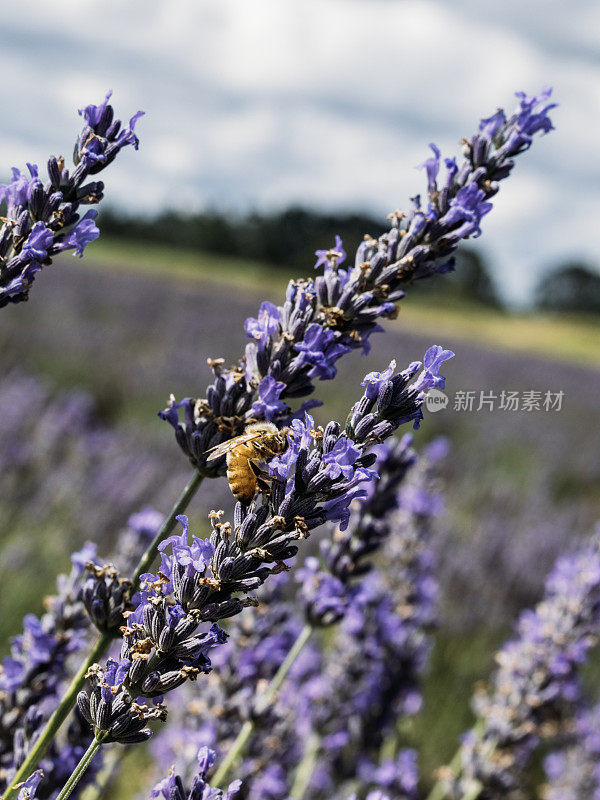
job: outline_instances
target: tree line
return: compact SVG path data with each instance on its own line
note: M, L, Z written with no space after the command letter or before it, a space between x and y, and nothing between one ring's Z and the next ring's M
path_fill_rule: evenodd
M319 212L299 207L292 207L278 212L238 215L212 210L189 214L172 211L164 211L152 216L126 215L107 209L101 213L102 232L117 238L136 239L159 244L179 245L199 251L266 262L295 274L303 274L314 261L314 252L333 243L336 234L341 235L347 253L353 253L360 242L362 232L367 231L376 238L387 229L382 222L360 213L336 214ZM600 313L600 273L588 265L576 261L558 265L541 277L534 291L533 304L539 310ZM457 270L445 277L444 293L490 307L502 308L502 300L488 264L480 250L465 248L457 253ZM435 293L438 289L435 280L415 284L416 290L425 294Z

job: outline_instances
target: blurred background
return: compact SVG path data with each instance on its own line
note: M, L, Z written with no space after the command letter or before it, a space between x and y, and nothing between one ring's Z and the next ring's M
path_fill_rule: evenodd
M588 535L600 513L600 467L597 456L600 424L600 240L593 233L600 214L600 166L596 152L600 122L600 7L580 1L575 25L569 5L555 0L494 4L472 0L305 0L301 2L108 1L32 0L26 5L2 4L0 62L9 78L0 85L0 175L61 153L68 157L80 124L75 109L100 100L111 87L116 113L124 119L141 107L147 114L139 124L140 151L125 151L105 175L106 195L99 221L102 235L81 261L66 257L38 276L28 304L4 309L0 323L0 644L4 653L25 612L38 613L70 551L90 537L107 553L130 514L149 504L166 513L190 472L167 426L155 416L169 396L202 395L209 378L207 356L236 360L244 347L243 322L265 298L278 303L289 278L311 273L315 248L329 248L338 232L350 254L365 233L382 233L386 215L423 188L423 176L413 168L427 157L430 140L451 156L483 115L513 104L513 92L552 85L560 106L553 114L557 129L521 158L484 221L482 238L462 250L456 273L413 288L367 359L352 355L340 363L340 380L319 386L327 417L342 418L366 371L418 359L432 342L453 348L457 357L447 365L449 406L427 418L416 438L417 447L441 433L452 446L445 468L446 507L440 564L444 626L438 636L421 725L436 763L453 751L455 739L468 720L467 694L492 666L488 646L502 640L520 608L536 600L545 573L557 553ZM560 408L501 409L502 392L562 394ZM223 482L205 485L190 512L200 528L209 509L232 507ZM460 392L473 395L472 410L456 410Z

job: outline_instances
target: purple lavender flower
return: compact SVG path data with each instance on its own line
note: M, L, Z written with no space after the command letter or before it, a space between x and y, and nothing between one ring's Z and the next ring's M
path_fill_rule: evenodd
M426 171L428 182L428 190L431 195L437 190L437 186L436 182L440 167L441 154L439 149L433 142L429 146L432 151L433 155L424 161L417 169L425 169Z
M96 551L94 546L86 545L82 552L73 555L70 576L59 576L57 583L59 594L47 599L47 612L39 619L33 615L26 615L23 634L12 639L10 656L5 657L0 668L0 787L3 791L24 759L39 730L49 715L60 693L64 681L68 676L68 657L86 645L89 623L78 597L79 586L84 573L83 562ZM38 777L31 785L37 789L39 781ZM38 791L38 795L42 798L47 795Z
M432 518L424 507L419 515L402 505L403 491L407 483L420 487L424 494L433 484L432 465L424 461L416 466L409 436L394 448L381 447L376 465L383 478L372 487L369 498L354 512L349 530L324 543L325 569L312 559L302 573L299 597L312 624L325 624L342 619L331 655L325 652L308 683L289 685L286 696L293 701L296 715L295 730L309 746L316 734L319 743L318 756L309 787L311 798L327 798L343 781L360 777L366 784L373 783L394 797L414 797L417 781L413 755L404 752L395 765L386 762L375 775L381 741L394 733L399 719L418 712L421 702L419 678L428 661L430 647L429 634L435 622L437 594L432 547ZM364 557L382 547L386 573L369 572ZM357 765L356 752L362 755Z
M18 800L34 800L37 796L37 788L43 776L43 772L40 770L36 770L21 786L18 796Z
M350 480L354 477L355 471L354 465L361 453L361 449L355 446L351 439L341 435L338 439L332 449L324 453L323 460L327 465L325 473L334 481L342 475L346 480ZM377 477L375 472L374 477Z
M600 795L600 742L599 727L600 707L596 705L592 708L583 708L578 711L572 730L567 734L561 747L548 755L543 762L548 782L544 789L543 797L549 800L596 800Z
M133 131L137 121L145 113L139 111L131 118L127 127L123 127L119 120L115 120L113 109L108 103L113 93L109 90L103 102L98 106L91 104L79 110L79 114L84 117L86 125L79 137L76 147L76 164L81 160L90 173L98 172L113 160L122 148L131 143L136 151L139 146L139 140Z
M52 257L65 250L74 249L76 255L82 256L86 246L100 235L94 222L96 211L88 211L81 219L78 212L80 205L99 203L103 196L104 184L99 181L85 182L91 174L97 173L110 164L125 145L132 144L136 150L139 143L133 129L142 111L132 117L128 127L122 127L119 120L115 120L113 108L108 103L110 92L100 106L90 105L80 111L86 123L76 144L74 158L76 166L72 173L64 167L64 160L51 157L48 162L48 182L44 185L39 178L37 165L28 164L29 179L14 167L11 183L0 186L0 202L6 202L6 219L0 231L0 307L26 300L34 277L44 265L51 263Z
M150 800L161 797L165 800L232 800L238 793L242 784L241 780L236 780L229 784L226 794L219 789L212 789L207 781L207 774L217 759L215 751L203 746L198 752L197 759L198 763L197 772L189 790L185 790L182 778L171 770L168 775L153 788L150 794Z
M214 746L226 748L248 715L253 719L256 730L238 772L244 779L245 794L249 799L286 797L302 749L311 733L313 722L320 731L324 720L332 719L323 743L327 756L317 765L310 789L320 786L314 797L328 797L332 778L330 766L350 744L348 734L339 728L339 719L351 719L353 729L372 712L374 729L387 730L375 716L375 706L391 720L400 706L404 713L414 713L419 704L418 694L408 675L408 653L417 671L421 669L428 650L419 627L427 629L431 605L436 600L426 571L431 568L429 561L410 548L412 532L399 547L416 575L424 569L421 582L404 584L406 572L397 568L399 561L392 562L392 572L403 591L390 594L389 587L381 591L382 607L374 614L381 622L382 638L394 652L374 648L375 638L364 644L372 625L365 623L365 600L372 595L359 592L350 596L355 605L348 619L346 632L336 651L331 677L324 674L326 659L309 646L295 664L276 705L267 707L253 705L261 680L269 680L285 658L302 625L292 604L283 600L287 574L276 575L261 591L259 605L234 618L230 641L214 653L214 670L207 678L207 696L192 714L185 712L183 729L171 733L168 741L183 741L175 748L181 752L188 730L203 730L203 723L215 705L223 709L212 730ZM322 571L316 559L310 557L296 574L302 588L299 597L310 615L314 610L316 625L341 618L349 601L344 581ZM368 507L376 514L389 504L397 510L397 489L414 459L409 438L393 449L381 446L382 482L383 497L377 498L379 484L372 491ZM278 739L278 763L271 769L262 763L264 735ZM310 418L295 427L304 448L313 443L314 424ZM410 620L397 616L392 596L401 607L404 593L415 610ZM394 675L389 679L398 699L390 702L391 694L385 694L386 676L392 663L404 675L401 681ZM335 428L329 425L323 435L323 449L330 449L336 440ZM408 764L404 764L394 787L405 777L408 788ZM350 677L340 679L340 657ZM364 510L355 512L356 525L366 516ZM369 653L367 661L358 652ZM341 696L345 690L349 694L344 701ZM383 665L378 658L390 659ZM365 741L371 735L365 728Z
M361 385L367 386L366 397L370 400L375 400L379 394L382 388L390 379L396 368L396 363L393 359L386 370L382 372L371 372L366 375Z
M480 786L488 797L503 797L519 784L524 769L543 736L572 713L581 696L579 670L600 631L600 541L596 536L593 542L574 554L560 558L547 579L544 598L535 609L524 611L519 620L515 637L506 644L497 655L498 669L492 678L490 690L475 697L474 707L481 721L481 729L475 728L464 737L462 748L462 773L452 785L453 796L461 797L467 787Z
M77 256L82 257L85 249L90 243L99 237L100 232L94 221L99 213L93 209L87 212L76 224L64 240L60 244L61 251L64 250L74 249Z
M315 264L315 269L321 266L335 268L343 263L346 259L347 254L343 248L341 236L335 235L335 244L333 248L329 250L318 250L314 253L317 257L317 261Z
M520 109L512 115L506 124L508 136L506 136L506 146L511 155L515 155L530 147L534 135L541 130L542 136L555 129L547 113L558 105L548 101L552 93L552 88L546 88L537 96L529 96L522 92L517 92L516 96L520 101ZM496 130L494 136L499 132Z
M45 226L43 222L36 222L24 244L21 251L21 257L24 262L39 261L44 261L47 257L48 251L54 240L54 235L52 231Z
M287 404L278 399L285 388L285 383L277 381L270 376L266 376L261 381L258 387L258 398L253 404L251 413L260 419L264 419L270 421L288 409Z
M196 574L204 574L208 568L215 552L215 547L210 541L193 536L191 546L189 542L189 524L186 515L176 517L182 526L182 532L180 536L175 535L163 540L159 546L159 550L163 553L163 558L161 568L170 576L175 566L183 568L182 577L192 577ZM164 552L170 546L173 552L171 557L164 556Z
M295 350L301 353L296 360L298 366L308 366L307 378L332 379L337 373L335 363L341 356L350 351L350 347L337 341L334 332L326 329L315 323L310 325L307 329L303 340L295 345Z
M16 168L12 167L12 177L9 184L0 184L0 200L6 201L7 205L7 215L15 222L18 215L18 209L26 205L31 194L32 187L37 186L38 166L27 163L27 167L30 174L30 179L25 176Z
M445 389L445 378L439 374L439 370L443 362L453 357L455 353L436 345L429 348L426 353L423 360L423 371L413 386L418 390L427 392L430 388Z
M319 560L313 557L308 557L304 562L303 566L296 571L296 579L301 585L300 595L304 605L306 618L313 624L327 626L337 621L344 615L348 601L345 585L336 577L322 570Z
M248 318L245 324L245 328L247 336L254 339L263 344L264 344L269 337L279 332L279 325L280 313L278 307L268 301L264 301L261 305L257 318Z
M368 495L364 485L377 476L369 467L375 459L366 452L373 443L386 438L402 423L416 418L424 401L424 393L411 388L407 373L392 379L392 393L385 404L364 397L354 408L349 424L354 430L352 439L333 421L323 431L315 430L312 418L306 413L304 423L295 419L287 436L294 459L265 465L274 480L259 488L256 500L236 503L234 525L222 522L220 513L210 513L213 530L209 541L196 538L190 546L187 518L179 517L184 533L169 538L161 546L162 555L161 570L155 575L145 575L135 609L128 618L121 646L122 673L110 702L102 688L115 685L109 680L115 665L98 671L91 694L81 692L77 700L81 714L107 741L138 742L151 735L143 722L165 711L140 709L134 698L158 698L212 668L208 650L227 638L215 623L209 632L199 633L199 625L235 616L254 600L244 596L260 587L272 573L269 563L279 568L298 551L295 543L328 520L338 522L342 531L347 526L352 500ZM329 613L334 616L339 612L329 602ZM171 556L163 551L170 546Z
M296 464L300 451L307 452L312 442L311 431L315 431L315 423L311 415L305 412L303 421L299 419L292 420L288 437L288 446L282 455L276 456L271 460L268 472L286 485L285 491L287 495L293 490L294 486Z
M263 686L272 679L283 662L302 628L302 620L290 593L290 573L283 572L273 576L259 590L256 604L231 620L229 640L213 652L212 659L214 670L205 678L203 691L199 693L186 683L173 699L170 710L170 724L155 738L153 750L162 768L166 768L176 753L179 772L190 780L195 770L195 755L189 743L198 741L222 753L227 752L244 722L252 718L257 732L250 740L244 757L237 768L237 773L243 780L242 796L248 800L284 797L289 790L294 769L301 756L301 744L297 731L289 725L290 711L285 683L279 699L273 705L260 702ZM309 643L292 669L292 692L318 672L318 659L314 646ZM278 741L277 762L264 763L264 746L265 737Z
M40 619L30 614L24 619L24 633L13 639L10 656L5 658L0 669L0 790L4 789L23 761L60 695L65 682L71 675L70 657L87 645L90 622L85 613L82 597L90 562L96 558L96 545L89 543L71 556L72 569L70 575L60 575L57 581L58 595L46 598L46 612ZM41 800L54 797L70 775L91 741L89 727L75 713L64 735L54 742L41 763L44 778L36 787L36 797ZM124 568L129 571L147 545L142 534L129 530L126 550L120 555ZM93 768L86 776L86 782L92 780L101 763L95 758ZM152 519L156 524L156 512L144 511L145 525Z
M493 206L491 202L485 202L486 194L477 184L473 183L458 190L455 197L450 201L449 208L445 215L440 219L439 224L444 227L457 226L452 234L459 239L472 236L476 238L481 235L480 223L483 217L490 212Z
M362 759L358 769L359 775L364 784L376 784L379 790L385 790L389 795L402 800L415 800L418 795L418 779L417 754L415 750L407 749L400 751L395 759L387 759L378 764L372 762L367 759Z
M98 630L103 632L110 631L116 632L124 625L124 614L131 609L130 598L131 582L127 579L120 578L116 569L112 564L97 565L89 562L86 566L87 577L82 582L79 595L91 620Z

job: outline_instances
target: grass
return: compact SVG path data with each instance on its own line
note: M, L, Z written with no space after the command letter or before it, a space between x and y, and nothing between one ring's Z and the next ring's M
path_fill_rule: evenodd
M181 283L185 282L223 284L257 294L267 294L279 296L287 284L288 279L284 272L266 264L229 257L196 252L189 249L104 238L96 243L89 251L89 258L83 259L82 263L95 267L101 266L109 269L126 270L164 279L167 274L170 279Z
M491 347L526 353L557 361L562 361L600 368L600 319L581 315L554 315L535 313L507 314L466 302L447 307L440 296L438 303L428 298L404 301L398 323L422 332L434 330L442 335L455 337Z
M563 314L559 316L534 313L509 314L469 302L449 299L440 295L415 293L402 302L400 316L392 325L418 332L435 334L435 339L447 337L474 342L494 348L531 354L548 359L596 367L600 367L600 319L592 316ZM141 273L163 279L167 275L171 281L200 283L205 282L230 286L255 295L276 300L281 297L289 277L284 271L263 263L196 252L186 249L104 238L95 243L82 263L94 267Z

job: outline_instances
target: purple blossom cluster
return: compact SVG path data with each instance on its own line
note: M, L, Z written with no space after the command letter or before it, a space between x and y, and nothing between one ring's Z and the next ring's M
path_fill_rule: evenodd
M85 646L89 624L79 593L86 563L96 555L96 546L89 542L81 551L73 554L71 574L58 576L57 584L58 594L46 598L46 613L40 618L30 614L24 618L23 633L12 639L10 655L5 657L0 668L0 786L4 787L20 764L32 741L52 707L68 674L68 657Z
M97 559L97 545L87 542L82 549L71 556L72 567L69 575L60 575L57 580L57 594L45 598L45 613L39 618L30 613L24 618L23 633L12 639L10 656L5 657L0 667L0 791L4 789L39 734L73 669L72 658L86 647L89 641L90 618L86 612L85 596L87 575ZM36 772L31 784L35 789L38 800L54 797L72 772L91 740L90 730L76 713L70 721L63 741L55 743L42 762L43 774ZM153 509L147 508L132 516L121 538L122 547L114 558L123 570L130 571L143 550L155 534L163 518ZM95 776L92 770L87 777L87 783Z
M195 751L200 746L213 747L222 755L228 752L242 726L250 719L254 722L256 730L235 772L243 780L239 797L251 800L285 797L290 787L289 778L302 755L302 744L287 721L290 712L284 700L268 704L260 702L263 687L272 680L302 630L302 619L294 602L290 573L284 571L274 576L262 586L257 595L258 604L232 619L228 627L229 638L212 656L213 670L206 678L204 690L197 694L189 684L172 700L169 724L153 743L153 753L164 770L174 761L180 772L188 778L193 774ZM320 654L310 643L292 669L293 686L301 686L318 672L321 663ZM278 760L265 763L264 736L278 753Z
M590 708L584 706L578 710L572 728L565 736L561 747L548 755L544 761L544 767L547 778L547 784L544 788L544 799L549 800L597 800L600 796L600 709L597 705Z
M600 632L600 541L597 535L592 542L573 554L560 557L547 580L544 598L534 609L524 611L518 622L515 636L497 653L498 668L492 679L490 689L475 696L474 709L481 722L463 737L461 772L452 791L452 796L459 798L477 786L485 797L500 798L517 789L529 760L542 739L558 732L563 724L571 718L583 696L580 669Z
M306 618L314 625L328 625L337 621L344 615L353 585L371 569L371 563L365 559L373 557L391 535L393 514L400 506L400 488L416 462L416 453L411 449L412 435L406 434L402 439L391 444L376 445L372 450L377 459L374 466L379 477L377 482L368 484L365 499L351 514L351 523L345 530L335 529L334 536L321 540L321 554L324 562L323 567L317 558L310 558L305 561L304 569L297 574L301 584L300 595L303 601ZM366 397L378 395L371 390L373 383L369 378L366 382Z
M169 463L168 456L172 449L159 443L153 448L141 446L138 432L123 426L113 429L107 423L90 394L79 390L55 390L49 383L17 371L8 371L0 384L0 472L0 536L11 541L6 547L0 573L2 580L9 580L11 572L17 566L24 569L33 561L39 544L27 534L33 528L55 531L64 547L68 547L67 535L76 535L80 542L89 531L116 551L122 552L123 541L115 542L115 533L122 530L129 516L150 503L160 507L166 505L185 478L185 465L178 469L176 458ZM165 462L169 464L169 473L165 476Z
M443 183L437 186L442 154L432 145L433 156L424 163L428 179L428 208L422 209L419 195L412 200L409 214L397 212L391 216L391 229L377 240L367 235L357 251L353 268L344 269L346 254L339 236L331 250L319 250L315 267L324 270L318 277L289 282L283 306L263 301L257 317L247 319L245 327L249 340L244 356L235 367L226 370L222 359L208 360L215 377L204 398L176 400L173 395L161 417L173 425L178 443L195 467L207 475L224 474L224 459L207 464L207 450L241 433L248 422L261 418L285 425L292 413L287 401L313 393L315 380L331 380L337 375L336 361L354 349L369 352L371 334L383 330L377 320L396 315L396 303L404 297L404 288L414 281L453 269L452 255L462 240L480 235L481 218L491 210L490 198L498 192L500 182L511 173L515 157L530 147L534 135L548 133L553 128L548 113L554 106L549 102L550 90L546 90L534 98L518 92L519 108L509 117L501 110L481 121L478 132L463 144L463 160L446 159ZM303 403L301 413L319 402L314 400Z
M149 796L150 800L208 800L231 800L238 795L241 784L240 780L232 781L225 793L219 789L212 789L207 781L207 774L212 767L216 759L216 752L205 747L198 750L197 761L197 772L193 779L189 790L184 787L184 783L181 777L172 771L153 788Z
M437 583L434 572L434 519L439 510L435 473L437 460L445 453L443 442L430 446L431 460L424 457L397 489L396 500L390 505L390 481L374 485L372 495L362 503L365 509L389 508L377 518L382 527L388 526L381 553L386 569L369 571L349 594L331 656L324 654L322 662L307 686L292 686L289 691L296 699L298 725L308 742L318 733L320 744L309 787L311 797L328 797L335 787L357 778L390 791L390 796L415 797L417 781L413 755L401 754L395 764L380 773L376 769L382 744L389 738L394 739L399 721L417 713L421 707L420 678L427 664L430 648L430 636L436 621ZM406 458L406 444L402 442L382 456L382 463ZM355 513L356 541L371 522L360 508Z
M111 91L100 105L89 105L79 111L85 123L76 143L74 153L75 168L71 171L67 169L63 158L50 157L47 166L48 179L44 184L36 164L27 164L28 175L13 167L11 183L0 185L0 201L6 205L0 232L0 307L26 300L36 274L58 254L70 250L81 257L87 245L100 235L95 221L98 212L92 208L81 217L79 210L82 205L98 204L103 198L104 182L87 179L99 173L114 160L122 148L130 144L137 150L139 141L134 131L137 120L144 112L136 113L125 127L114 115L114 109L109 103Z

